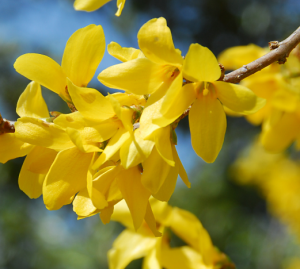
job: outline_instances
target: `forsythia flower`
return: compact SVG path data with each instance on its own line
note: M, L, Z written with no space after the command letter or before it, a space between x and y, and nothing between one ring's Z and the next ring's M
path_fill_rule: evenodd
M21 117L26 118L26 117L33 118L48 118L49 114L47 106L41 94L41 89L39 84L32 82L26 88L19 98L16 109L16 113ZM18 139L16 133L5 133L0 135L0 162L5 163L9 160L27 155L33 148L33 146ZM2 118L0 113L1 124L3 122Z
M300 66L299 59L297 55L299 48L298 46L290 55L286 64L280 68L278 64L274 63L261 71L243 80L241 84L249 88L258 96L267 99L266 106L255 113L246 117L250 122L256 125L262 124L261 142L268 151L279 152L287 148L293 141L297 140L297 149L299 146L300 128L299 130L300 118L299 87L300 85L298 75L300 71ZM248 45L231 48L224 51L219 57L219 61L224 64L225 68L231 69L236 68L255 60L259 56L266 54L267 50L254 45Z
M172 92L177 91L182 87L182 71L183 61L180 50L174 48L171 32L166 23L164 18L158 19L152 19L142 26L138 33L138 40L142 55L135 53L135 57L127 60L123 63L110 67L100 73L98 77L99 81L105 85L112 88L124 90L136 94L143 95L150 94L141 119L141 123L145 117L151 117L151 119L159 112L162 106L169 107L169 98L173 99ZM156 130L163 126L159 126L151 122L147 128L143 128L142 137L147 139ZM165 126L170 124L177 119L179 115L175 115Z
M74 4L74 8L77 10L87 11L89 12L94 11L100 8L111 0L75 0ZM117 0L117 4L118 10L115 15L118 16L120 16L124 7L126 0Z
M27 155L19 175L19 188L23 191L31 198L37 198L41 195L43 182L48 171L57 153L55 150L44 148L45 147L31 145L19 139L17 130L14 134L5 134L0 136L1 158L15 158L21 156ZM47 106L41 94L41 88L39 84L35 82L31 82L26 88L18 100L16 112L21 117L20 119L38 120L47 124L47 120L49 120L49 114Z
M148 226L145 222L138 231L134 231L128 215L128 210L124 203L119 203L116 207L111 219L120 222L127 227L114 242L113 247L108 253L110 269L123 269L133 260L145 257L143 264L143 268L167 268L171 269L180 268L187 268L194 269L198 268L209 269L218 268L231 265L230 268L234 268L226 256L217 250L213 245L209 235L200 222L195 216L187 211L174 207L169 206L165 203L152 199L151 204L155 214L158 228L164 235L160 238L154 238ZM170 230L187 244L186 246L173 248L170 247L170 233L167 231Z
M86 27L78 30L68 39L64 53L61 66L47 56L33 53L24 54L17 59L14 65L16 71L29 79L37 82L43 86L58 94L61 98L67 102L71 102L68 90L68 83L78 87L86 87L92 78L104 54L105 48L105 37L101 26L90 25ZM102 112L105 113L105 107Z
M145 57L140 56L115 66L110 67L99 74L98 79L108 87L125 90L137 94L150 94L141 119L141 128L143 120L148 114L153 122L143 130L142 137L151 139L157 129L170 125L177 119L192 105L189 116L193 148L199 156L207 162L214 162L223 144L226 127L226 119L223 105L239 113L248 114L255 112L264 106L265 101L257 97L245 87L219 81L221 72L215 56L208 49L196 44L192 44L185 59L181 59L181 52L174 47L170 30L167 26L164 18L151 20L142 26L138 34L139 46ZM183 78L189 82L193 82L182 87Z
M189 114L189 120L191 132L192 143L193 147L198 155L208 162L213 162L216 158L222 146L226 129L226 118L223 106L242 114L249 114L255 112L264 106L265 100L258 98L248 89L239 85L217 81L221 74L219 66L215 57L210 50L198 44L192 44L186 57L183 70L184 77L190 81L194 82L183 86L181 95L176 97L184 98L185 92L195 93L195 100Z

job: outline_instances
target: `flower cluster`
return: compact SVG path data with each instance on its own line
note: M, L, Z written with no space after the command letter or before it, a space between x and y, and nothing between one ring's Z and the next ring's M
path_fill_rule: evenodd
M295 141L297 142L296 146L299 150L300 128L300 94L299 90L300 82L300 63L299 59L300 51L299 45L291 53L285 65L281 66L275 63L248 78L244 79L241 84L252 90L256 95L266 99L266 104L264 108L246 118L253 124L258 125L262 124L261 142L265 149L272 152L280 152L284 150ZM219 56L219 61L228 69L233 69L238 68L266 54L267 50L254 45L234 47L226 50Z
M226 129L226 120L225 109L246 115L256 112L264 106L265 100L256 96L253 92L244 86L227 83L220 81L221 71L216 58L210 50L198 44L192 44L185 58L174 46L171 33L164 18L150 20L142 26L138 34L139 49L122 47L114 42L108 45L108 53L123 62L102 71L98 76L99 81L111 88L125 91L103 96L99 91L86 87L94 75L105 51L105 37L101 26L90 25L75 32L67 42L61 65L45 55L31 53L20 56L14 64L16 71L32 81L21 95L17 105L17 112L20 117L14 125L15 133L5 133L0 136L0 161L4 163L11 159L27 155L22 167L19 178L19 187L31 198L36 198L42 195L46 206L49 210L56 210L67 204L73 203L73 208L79 219L99 214L103 223L109 223L115 208L120 202L125 201L130 211L131 223L137 232L145 226L156 236L160 236L164 229L168 227L191 246L173 250L168 247L166 234L162 239L148 238L149 234L143 235L151 244L147 246L146 260L150 262L161 252L170 259L160 261L160 267L180 259L201 264L201 268L213 268L220 260L212 245L208 235L199 222L178 209L171 209L165 205L165 211L169 213L163 217L153 213L153 205L150 201L150 196L162 201L168 201L174 191L178 175L189 188L190 186L187 174L176 151L177 140L175 130L179 121L188 114L192 143L195 152L207 162L214 162L222 147ZM49 112L41 93L41 85L57 94L69 105L71 113ZM181 227L186 221L194 223L196 231L184 231ZM119 249L123 239L119 239L110 255L124 251ZM204 243L198 243L200 235ZM112 268L124 268L114 264Z
M212 268L234 268L234 266L226 256L213 246L211 239L208 233L197 218L189 212L175 207L172 207L163 202L151 198L151 205L153 209L159 229L164 235L160 238L154 237L146 224L142 225L138 231L134 231L130 221L130 217L127 206L124 202L117 205L111 219L120 222L127 227L119 236L114 243L112 248L108 253L110 269L123 269L133 260L145 257L143 264L143 268L199 268L207 269ZM186 245L174 248L170 248L170 243L173 239L174 235L184 241Z

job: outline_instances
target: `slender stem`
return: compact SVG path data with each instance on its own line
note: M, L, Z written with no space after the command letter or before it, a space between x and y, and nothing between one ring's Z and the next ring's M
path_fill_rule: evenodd
M277 62L280 64L284 64L291 51L300 43L300 27L298 27L296 31L295 31L287 38L281 42L273 41L269 42L269 46L271 50L269 53L250 63L236 70L231 72L224 76L223 81L225 82L238 83L245 78L257 72L271 64Z

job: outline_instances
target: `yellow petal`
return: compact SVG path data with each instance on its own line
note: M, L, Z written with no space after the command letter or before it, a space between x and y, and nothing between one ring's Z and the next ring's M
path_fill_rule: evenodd
M94 11L98 9L104 5L105 4L109 2L111 0L75 0L74 5L75 10L87 11L88 12Z
M99 148L99 144L95 143L88 143L84 137L83 138L82 132L79 131L79 130L71 128L67 128L66 131L69 136L71 140L77 147L81 152L89 153L90 152L102 152L103 150ZM94 129L92 128L86 127L85 129Z
M173 157L172 148L170 138L171 127L170 126L166 126L166 127L161 128L156 131L155 132L155 143L156 149L159 154L163 159L165 162L171 166L174 166L175 164Z
M127 204L130 211L135 229L137 230L141 225L145 216L149 197L150 197L150 192L144 188L141 182L141 175L137 167L134 167L127 170L124 170L121 174L117 176L117 180L119 188Z
M93 192L97 191L97 192L101 194L98 196L103 196L104 198L108 200L109 196L109 192L113 182L120 171L119 167L117 166L110 166L105 168L98 171L93 180L91 185L91 189L89 189L89 192L93 202L96 201L97 197L93 197ZM101 209L108 205L107 204L106 202L106 206L101 207L98 202L98 207L95 202L95 206L96 206Z
M89 196L92 201L93 205L97 208L101 210L108 206L108 203L105 198L103 193L102 193L97 189L93 187L93 177L95 173L96 172L92 169L92 165L96 155L94 152L92 160L90 163L87 173L87 188L89 195Z
M130 48L122 47L117 43L116 42L112 42L108 45L107 49L109 54L121 61L124 62L125 62L138 58L139 55L142 54L140 50L134 48Z
M127 140L122 146L120 150L120 157L122 166L126 169L137 165L145 160L150 154L154 145L154 141L146 140L141 137L141 133L139 129L139 128L134 132L134 136Z
M23 168L26 160L25 160L19 175L19 187L29 198L34 199L39 198L42 194L42 188L44 180L46 176L45 174L39 174L31 172L25 168Z
M221 64L225 66L226 69L233 69L231 70L237 69L259 58L268 52L267 51L267 50L258 46L253 44L250 44L246 46L238 46L229 48L224 51L219 55L218 59Z
M53 120L54 121L52 122L61 127L65 130L66 128L71 127L69 128L81 129L85 127L93 125L91 123L84 119L83 115L78 111L75 112L67 114L61 114Z
M266 102L266 100L258 97L249 89L243 86L230 83L222 82L215 82L212 84L216 87L217 96L219 99L225 106L234 111L243 114L250 114L256 112L264 106Z
M48 172L52 164L55 159L58 152L54 150L37 146L35 146L33 150L30 152L26 158L27 160L27 164L26 169L34 173L45 174Z
M120 148L130 137L129 132L124 128L120 128L117 132L109 141L104 150L101 154L100 156L95 162L93 166L94 171L95 170L106 161L110 159Z
M173 110L177 108L178 104L181 107L186 105L185 99L189 99L190 92L187 90L182 90L182 79L183 81L182 73L180 73L173 81L166 93L165 97L164 95L164 100L160 111L163 115L170 110ZM183 96L183 91L187 96L186 98L184 94ZM185 103L182 106L181 103ZM187 104L190 105L191 103ZM180 110L181 109L176 109L178 110ZM177 99L180 98L179 100ZM185 109L187 108L182 108Z
M169 173L170 168L171 166L166 163L161 157L157 151L155 146L150 155L143 163L143 173L141 179L141 181L144 187L145 187L153 194L157 193L160 188L164 182Z
M153 122L153 119L162 117L162 115L160 112L165 93L168 88L166 88L162 91L161 91L161 87L160 89L150 96L150 97L147 101L147 102L140 119L140 126L138 129L141 134L141 137L147 139L153 139L154 135L154 132L161 127Z
M56 93L60 95L61 97L66 96L65 90L66 82L66 76L63 70L60 65L53 60L47 56L38 54L28 53L30 54L25 54L19 57L15 62L14 67L16 71L27 78L36 82Z
M93 204L89 196L87 189L83 189L77 194L73 202L73 210L78 216L85 217L96 214L97 213L97 209Z
M132 260L138 259L144 256L154 247L156 240L155 238L147 237L129 230L127 229L120 234L113 244L113 248L108 252L109 266L110 269L122 269L126 267Z
M164 68L160 65L156 64L152 62L146 58L138 58L133 60L123 63L112 66L102 71L98 76L99 81L108 87L116 89L124 90L138 95L149 94L153 93L159 86L163 84Z
M98 122L102 121L114 116L115 113L111 105L105 97L101 93L94 89L90 88L76 87L68 78L68 87L69 93L74 104L76 108L86 119L91 121Z
M138 38L139 46L147 58L156 63L163 64L168 64L177 66L181 67L183 60L181 56L181 52L175 49L170 29L167 26L166 20L162 17L157 19L153 19L144 24L141 28L138 33Z
M162 127L166 126L170 124L180 117L188 108L192 103L195 99L196 97L193 84L188 84L183 87L181 87L181 80L177 87L176 91L173 92L173 95L169 94L169 90L163 101L161 105L161 109L160 112L162 116L158 117L154 116L153 123L158 125ZM166 106L164 105L169 104ZM169 100L168 102L166 101Z
M178 167L179 171L179 175L184 183L189 188L191 187L191 183L189 181L188 176L183 165L182 164L177 152L175 145L172 145L172 149L174 158L176 164L174 164Z
M295 113L289 113L287 112L282 114L282 117L273 125L264 124L261 136L261 141L264 148L271 152L280 152L284 150L299 136L300 130L300 126L299 124L300 120Z
M215 99L209 95L207 96L201 96L193 104L189 114L189 122L191 134L192 145L197 155L201 157L205 162L211 163L215 160L218 154L222 147L224 139L226 128L226 116L223 108L219 100Z
M213 53L207 48L202 46L198 44L191 44L188 52L184 61L183 72L183 76L187 79L194 82L206 81L209 82L215 81L219 79L221 75L221 70L217 60Z
M45 148L39 147L35 147L27 156L22 166L20 173L18 183L19 181L19 188L27 195L31 198L38 198L42 193L42 188L45 177L50 167L54 160L57 153L56 151Z
M24 156L28 154L32 149L34 146L24 142L16 138L15 133L8 133L0 135L0 163L5 163L9 160Z
M144 259L143 262L143 269L161 269L160 261L156 251L154 248Z
M110 222L111 216L113 212L114 208L113 206L110 206L106 208L102 210L101 209L100 217L103 224L108 224Z
M146 103L146 99L142 95L138 95L126 93L117 92L112 94L111 94L105 97L107 98L111 95L112 96L116 99L118 100L118 101L121 105L122 106L142 105L143 107Z
M83 153L75 147L65 150L61 151L57 156L50 169L45 180L43 188L43 194L44 202L46 206L49 210L56 210L60 208L64 205L71 203L75 194L81 190L86 189L87 179L87 173L93 154L91 153Z
M109 100L114 111L117 116L121 121L124 127L132 134L133 130L132 121L133 110L127 107L121 107L121 105L119 101L112 96L114 95L108 95L107 98Z
M178 176L179 169L178 166L171 167L171 165L167 176L157 193L151 195L157 199L161 201L169 201L169 200L175 189Z
M274 93L279 90L283 88L289 90L287 89L292 87L286 82L282 75L283 74L273 72L261 73L265 70L264 68L261 72L257 72L241 82L243 86L247 87L249 89L256 95L262 98L266 99L270 99L272 98Z
M112 215L111 219L120 223L124 226L132 230L134 229L134 228L131 215L128 207L124 199L123 200L116 204L114 208L114 211Z
M149 201L148 202L145 217L145 221L150 229L154 235L155 237L159 237L163 234L162 233L158 231L156 225L156 221L152 210Z
M156 199L152 198L150 198L150 203L153 210L158 223L159 223L163 226L164 226L168 227L172 221L172 214L173 208L170 206L169 206L167 202L162 202Z
M87 127L85 128L81 131L86 140L91 141L103 142L111 138L117 131L119 127L119 123L112 119L111 119L104 121L99 124L94 126L95 127Z
M170 227L174 233L188 244L194 248L197 252L202 254L204 262L207 264L211 264L216 261L214 259L216 252L209 235L195 215L185 210L177 208L173 208L172 215L172 220L170 223Z
M246 115L246 118L251 124L256 125L260 125L269 115L272 108L272 103L267 101L265 106L261 109L255 113L254 114Z
M105 51L105 38L102 27L101 25L90 25L76 31L69 39L66 45L62 61L62 67L66 74L69 79L77 86L82 87L86 87L95 74L96 70L102 59Z
M299 95L297 91L293 91L293 87L287 87L290 85L285 85L285 88L284 86L280 89L279 89L275 92L274 93L271 99L272 105L272 106L283 111L292 112L296 111L298 109L299 101Z
M16 111L19 116L22 117L28 116L29 117L41 118L45 118L49 117L49 112L46 104L42 96L41 89L40 85L37 83L33 81L33 82L29 83L25 90L24 91L19 98L17 105Z
M118 10L115 14L116 16L120 16L124 7L125 3L125 0L117 0L117 4Z
M205 264L200 253L199 253L190 247L186 246L182 246L184 247L176 248L164 248L162 251L162 259L161 263L164 268L179 268L194 269L198 268L201 269L205 269L210 268L205 265Z
M75 146L74 145L65 131L60 127L54 124L38 119L26 117L23 117L18 119L18 120L15 124L16 134L15 132L17 138L23 141L31 144L49 148L56 150L60 150L68 148Z

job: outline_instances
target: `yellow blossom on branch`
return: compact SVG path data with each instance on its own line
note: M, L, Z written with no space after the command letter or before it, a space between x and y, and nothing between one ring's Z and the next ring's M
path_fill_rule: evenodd
M167 26L164 18L151 20L142 26L138 34L139 46L145 57L140 56L109 68L100 73L98 79L108 87L121 89L138 94L150 94L141 118L141 130L143 138L152 139L155 131L169 125L177 119L192 105L190 113L190 126L193 146L197 154L207 162L214 162L222 146L226 128L226 119L222 104L234 111L245 114L253 113L263 107L266 101L257 97L245 87L228 83L217 81L220 77L221 71L215 57L208 49L193 43L184 61L181 57L181 52L174 47L170 30ZM142 124L146 117L150 117L150 123L144 129ZM191 82L182 87L183 78Z

